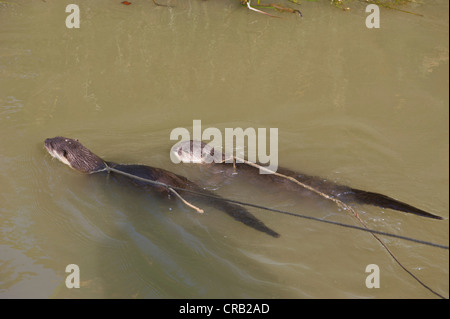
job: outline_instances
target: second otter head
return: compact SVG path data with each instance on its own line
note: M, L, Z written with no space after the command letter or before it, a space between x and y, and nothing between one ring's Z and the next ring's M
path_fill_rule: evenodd
M50 154L51 155L72 168L83 173L94 173L105 168L106 166L103 160L85 147L77 140L63 137L55 137L53 138L49 138L45 140L45 147Z
M215 149L211 146L203 142L194 140L180 142L173 146L171 150L171 158L174 158L184 163L210 164L211 163L221 163L225 161L225 155L220 151Z

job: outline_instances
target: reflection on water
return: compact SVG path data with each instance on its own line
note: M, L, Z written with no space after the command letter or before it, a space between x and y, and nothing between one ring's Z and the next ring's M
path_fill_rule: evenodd
M279 128L279 165L355 187L386 194L446 218L438 221L367 206L356 206L361 216L371 228L440 243L448 243L448 109L448 1L409 5L408 10L421 13L422 17L381 8L381 29L366 29L364 4L356 2L350 12L343 12L324 2L302 2L303 20L294 15L279 13L284 19L274 19L250 11L231 1L172 1L176 8L155 7L151 1L127 6L107 1L80 3L80 29L65 28L65 4L45 1L0 3L0 144L1 149L0 218L0 293L1 297L108 298L427 298L435 297L406 274L370 235L255 209L251 212L282 235L278 240L253 230L210 207L200 216L176 201L157 198L102 175L85 176L50 158L42 146L45 138L61 135L76 138L105 160L162 167L204 183L226 197L349 224L357 224L353 217L329 203L273 191L273 187L234 176L227 178L195 167L175 165L169 161L169 152L175 141L169 141L170 131L177 127L192 129L193 120L201 120L204 127L229 128ZM392 239L384 239L399 259L429 286L448 297L448 253L442 250ZM365 285L367 264L378 264L381 274L381 289L368 289ZM73 262L80 267L81 289L67 289L65 267Z

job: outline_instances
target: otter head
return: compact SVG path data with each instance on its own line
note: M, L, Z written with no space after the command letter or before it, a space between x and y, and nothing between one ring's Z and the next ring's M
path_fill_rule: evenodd
M208 144L199 141L193 140L181 142L173 146L171 150L172 155L180 161L184 163L195 163L206 164L215 162L216 163L222 163L225 158L221 151L216 150Z
M93 173L105 168L106 167L104 162L101 158L94 154L82 145L78 140L62 137L55 137L53 138L49 138L45 140L45 147L50 154L51 155L72 168L83 173Z

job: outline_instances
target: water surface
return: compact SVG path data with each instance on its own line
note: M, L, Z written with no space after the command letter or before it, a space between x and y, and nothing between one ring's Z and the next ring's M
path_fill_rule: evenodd
M0 3L0 210L0 297L5 298L436 298L404 272L370 234L250 208L251 212L282 235L278 240L258 232L209 207L202 216L176 202L158 198L101 176L85 176L50 158L42 146L45 138L61 135L76 138L104 159L124 163L137 163L165 168L204 183L209 175L196 167L175 165L169 161L170 133L176 127L192 128L193 120L201 120L204 128L279 128L279 165L362 189L384 193L446 218L438 221L373 207L357 206L360 215L371 228L444 244L448 243L449 171L449 84L448 1L413 3L404 8L424 17L381 8L381 29L366 29L365 3L353 2L351 12L340 11L326 1L301 3L302 17L280 12L281 20L251 12L234 1L173 0L174 8L155 7L152 2L134 2L129 6L109 1L78 1L81 13L81 29L66 29L65 3L57 1L9 1ZM350 214L325 201L307 200L275 190L268 184L257 184L238 178L210 181L222 196L343 223L359 225ZM403 264L438 293L448 298L448 251L389 238L384 239ZM367 264L378 264L381 274L381 288L369 290L365 284ZM67 289L65 267L77 263L81 273L81 289Z

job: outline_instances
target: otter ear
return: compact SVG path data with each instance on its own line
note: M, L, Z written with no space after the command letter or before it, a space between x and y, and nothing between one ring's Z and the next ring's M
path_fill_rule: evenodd
M67 158L67 151L65 150L63 150L63 157L66 158Z
M79 142L79 139L75 138L75 141Z

